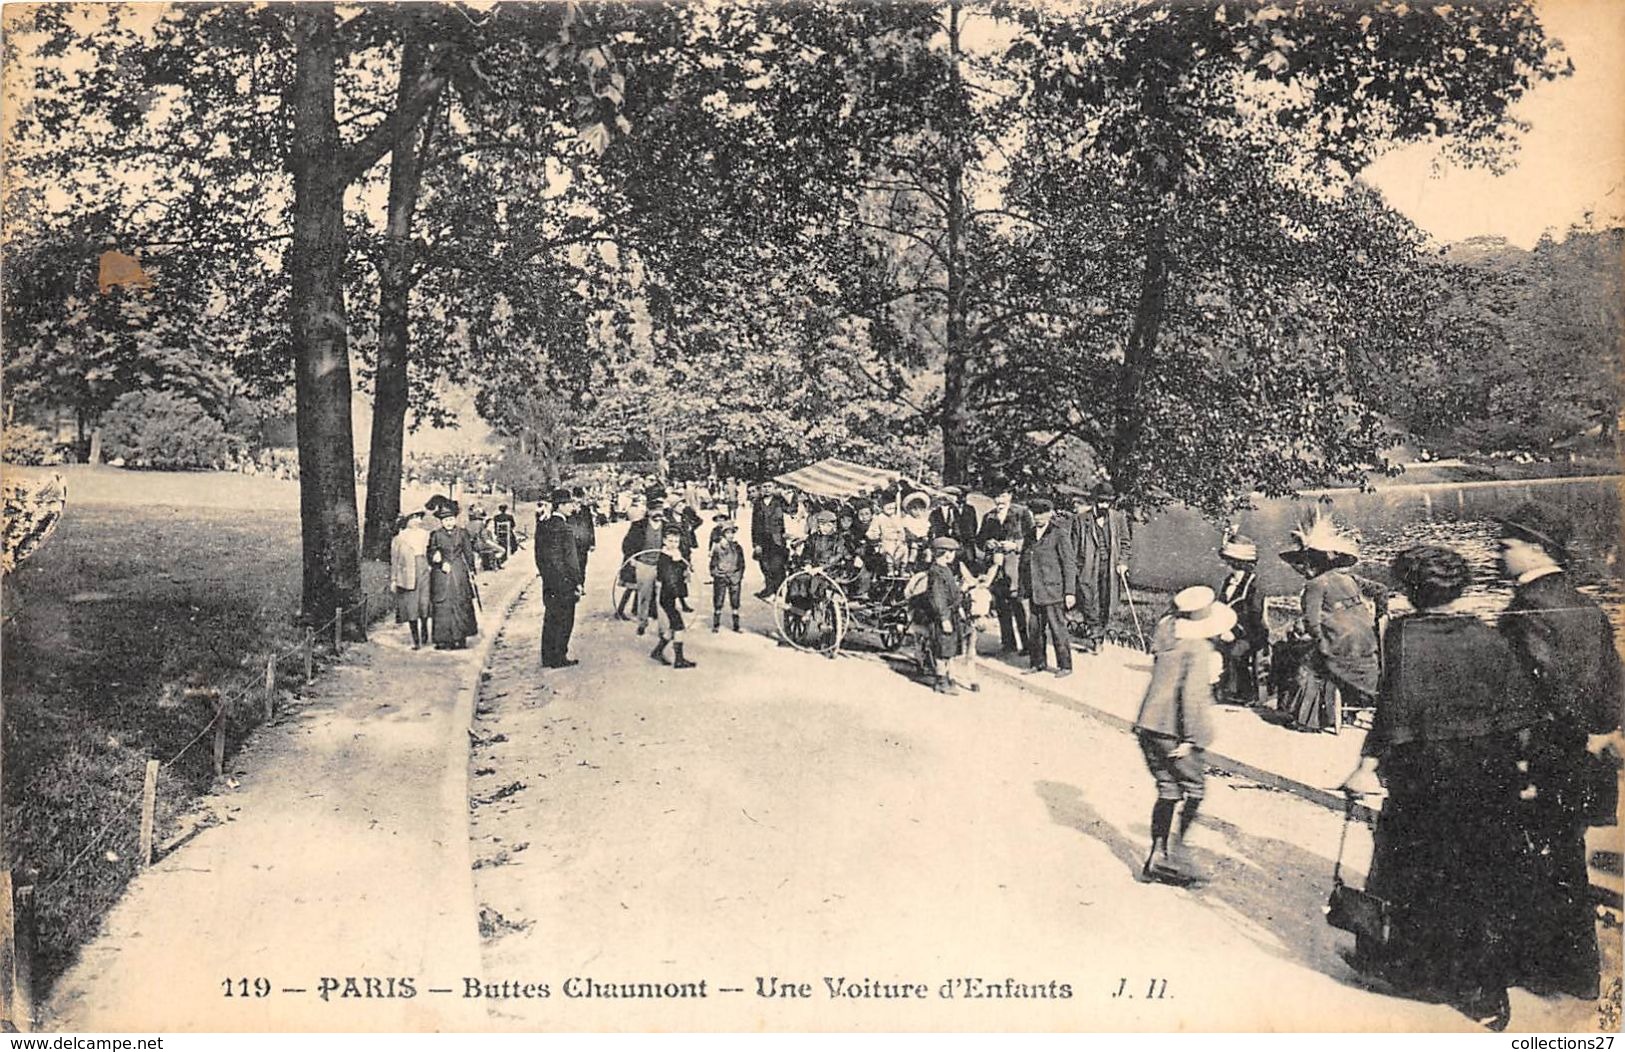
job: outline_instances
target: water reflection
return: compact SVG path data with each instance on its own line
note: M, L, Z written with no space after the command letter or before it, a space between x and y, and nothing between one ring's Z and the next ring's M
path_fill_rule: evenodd
M1501 574L1499 558L1499 526L1494 520L1457 521L1418 520L1389 527L1378 526L1355 532L1361 543L1362 562L1352 569L1355 574L1392 583L1388 571L1395 556L1408 547L1427 544L1449 548L1461 554L1471 569L1471 586L1461 602L1464 608L1492 622L1504 609L1512 597L1512 583ZM1582 558L1569 568L1578 588L1599 601L1614 623L1617 637L1625 645L1625 587L1596 562Z

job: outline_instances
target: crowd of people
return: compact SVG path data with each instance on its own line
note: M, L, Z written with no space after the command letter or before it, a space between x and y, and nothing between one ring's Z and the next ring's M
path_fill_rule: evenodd
M1382 795L1367 886L1351 909L1345 889L1336 889L1329 918L1357 934L1349 963L1377 983L1406 995L1452 1004L1493 1031L1509 1025L1511 985L1594 1000L1599 996L1600 966L1585 847L1586 828L1617 821L1622 676L1611 620L1570 578L1572 523L1555 510L1529 502L1502 519L1500 565L1516 591L1497 625L1461 605L1471 577L1463 555L1435 544L1407 548L1394 559L1391 573L1411 612L1388 623L1379 641L1365 606L1369 585L1349 576L1358 548L1323 519L1307 526L1281 557L1306 577L1300 630L1313 642L1290 703L1317 721L1346 694L1375 709L1360 763L1343 784L1350 799ZM1153 633L1153 674L1134 726L1156 789L1144 878L1188 883L1203 876L1184 843L1203 798L1204 752L1213 739L1214 685L1242 679L1261 639L1255 581L1256 545L1233 537L1224 550L1234 569L1220 593L1198 585L1178 593Z
M1279 684L1278 710L1299 729L1335 729L1349 708L1370 714L1360 762L1343 785L1351 800L1381 795L1365 898L1382 922L1346 925L1358 935L1349 962L1375 983L1407 995L1451 1003L1493 1030L1508 1025L1510 986L1596 999L1600 974L1585 847L1587 826L1612 822L1617 805L1622 676L1611 621L1568 577L1573 525L1552 508L1526 503L1502 519L1501 563L1515 596L1497 625L1461 604L1471 576L1462 554L1432 544L1405 549L1392 563L1391 588L1354 575L1359 546L1323 515L1304 523L1280 558L1304 577L1300 616L1273 641L1258 580L1258 544L1233 531L1218 548L1227 572L1178 592L1148 627L1153 671L1133 728L1155 788L1143 879L1186 884L1206 878L1186 844L1204 796L1205 751L1213 744L1215 704L1267 701L1261 656L1291 675ZM998 486L984 515L957 489L901 486L852 498L824 499L773 483L748 484L723 494L654 484L626 501L615 617L658 636L649 658L680 670L698 667L685 645L692 580L701 573L711 578L711 631L738 630L748 552L763 578L758 600L793 591L796 569L815 568L856 597L906 578L927 673L940 693L980 689L975 665L978 630L998 631L1003 652L1024 655L1029 673L1071 674L1074 649L1097 650L1127 581L1131 523L1109 486L1016 502L1009 486ZM490 522L436 497L425 511L404 520L395 565L399 620L410 625L413 641L454 648L476 630L473 569L481 565L481 541L509 556L524 539L504 505ZM542 665L568 668L571 631L601 517L592 492L558 489L538 506L534 553L543 588ZM734 508L749 511L745 538Z

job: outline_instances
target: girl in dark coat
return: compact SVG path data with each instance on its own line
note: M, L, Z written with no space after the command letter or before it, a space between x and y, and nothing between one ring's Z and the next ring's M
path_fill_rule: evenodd
M1392 572L1419 613L1389 625L1374 724L1363 745L1361 763L1343 785L1351 795L1376 791L1379 777L1387 793L1376 827L1367 890L1393 906L1392 933L1385 945L1359 938L1351 963L1419 996L1448 1001L1493 1030L1504 1029L1509 1019L1511 881L1521 842L1515 810L1522 781L1518 768L1519 731L1534 721L1529 686L1510 647L1492 627L1453 606L1471 578L1466 560L1448 549L1423 545L1401 552Z
M926 625L926 642L935 666L935 692L947 694L958 694L955 674L957 661L966 653L968 629L964 599L956 563L960 548L958 541L950 537L938 537L930 542L933 560L927 572L926 604L930 610Z
M478 632L474 608L472 575L476 557L470 536L456 523L460 508L456 502L447 500L438 504L441 526L431 533L427 547L427 559L431 569L431 600L433 615L432 636L436 649L461 649L466 646L466 639Z

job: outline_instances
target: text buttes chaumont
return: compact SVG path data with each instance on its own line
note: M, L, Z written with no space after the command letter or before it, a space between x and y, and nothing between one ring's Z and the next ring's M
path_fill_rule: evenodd
M830 999L884 1000L965 999L1069 999L1074 995L1071 984L1054 980L1023 982L1010 978L995 980L979 977L956 977L934 984L911 981L884 981L871 978L823 977L820 984L792 981L772 976L758 976L750 992L765 999L803 999L821 995ZM665 999L708 998L714 994L747 992L738 988L710 988L707 980L652 982L612 982L572 975L559 985L559 994L568 999ZM464 998L511 999L546 999L554 995L551 983L513 980L488 981L466 976L461 983Z

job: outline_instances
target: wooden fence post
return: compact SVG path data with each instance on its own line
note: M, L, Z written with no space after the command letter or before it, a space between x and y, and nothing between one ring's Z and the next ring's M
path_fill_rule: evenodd
M0 1018L21 1032L31 1032L34 1024L33 986L33 968L35 945L34 889L31 885L14 887L13 874L8 870L0 870Z
M312 684L314 677L314 628L307 626L305 630L304 653L304 681L306 685Z
M213 763L215 775L218 778L224 775L224 762L226 739L226 700L224 694L219 694L216 699L216 711L214 723L213 752Z
M336 607L334 621L334 648L335 654L341 653L343 645L343 619L344 611L343 607Z
M143 790L139 851L140 867L145 868L151 865L153 847L156 787L160 765L156 759L148 759L146 766Z
M276 658L273 654L268 656L266 665L264 689L264 720L268 723L274 718L275 710L276 670Z

